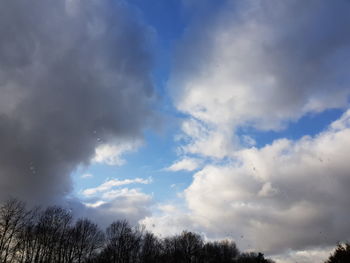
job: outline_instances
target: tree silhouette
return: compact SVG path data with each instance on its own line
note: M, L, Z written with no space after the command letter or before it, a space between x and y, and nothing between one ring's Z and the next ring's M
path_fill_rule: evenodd
M272 263L273 261L269 259L265 259L264 255L261 253L257 253L252 252L248 253L245 253L241 254L239 258L238 258L236 262L239 263Z
M152 233L148 232L146 232L143 237L142 239L141 246L141 250L139 256L139 262L148 263L155 263L162 262L161 260L162 244L160 240Z
M71 212L61 207L53 206L43 209L35 208L27 211L25 204L15 199L11 199L0 205L0 263L161 263L165 262L170 263L268 263L273 261L265 259L262 253L240 253L233 241L225 241L205 242L200 235L189 231L184 231L180 234L161 239L139 226L132 226L125 220L117 220L107 227L105 233L99 229L98 225L85 218L74 220ZM337 251L333 257L338 257L344 249L348 251L348 247L338 247ZM330 261L330 263L339 261Z
M336 248L333 254L331 254L329 258L325 263L346 263L350 262L350 243L347 242L343 244L339 243Z
M11 199L2 204L0 208L0 230L1 228L0 237L0 256L1 262L10 262L14 260L15 253L18 246L18 242L17 238L21 231L24 226L24 224L27 214L25 210L25 204L15 199Z
M226 240L218 242L210 242L205 244L203 248L203 258L205 263L226 263L233 262L233 260L237 259L239 254L239 251L234 242Z

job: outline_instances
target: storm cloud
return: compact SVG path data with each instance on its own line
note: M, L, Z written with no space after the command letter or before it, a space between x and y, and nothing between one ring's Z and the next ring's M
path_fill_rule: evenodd
M136 13L129 8L123 1L67 0L5 0L0 2L0 173L0 199L6 198L10 195L29 201L49 202L60 199L72 190L70 174L79 164L89 164L95 153L96 147L114 140L133 140L142 136L142 131L154 118L149 105L154 101L153 86L150 74L152 69L152 55L149 50L152 42L152 31L140 22Z

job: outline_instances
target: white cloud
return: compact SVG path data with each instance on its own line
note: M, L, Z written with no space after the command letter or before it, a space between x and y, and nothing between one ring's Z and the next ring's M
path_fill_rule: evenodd
M185 154L188 153L193 154L197 154L201 156L207 156L217 158L222 158L228 155L233 151L234 137L230 127L224 127L222 126L218 127L214 125L209 125L205 123L195 119L191 118L191 119L183 121L182 125L183 137L183 141L185 141L185 145L180 146L180 152Z
M179 207L179 204L171 204L167 203L165 204L158 204L157 211L139 221L140 224L145 226L149 230L157 235L162 237L174 235L179 233L185 230L194 230L193 223L194 223L190 216L183 208Z
M89 217L93 219L101 225L106 226L116 220L121 219L127 219L132 224L137 224L139 220L151 215L151 211L150 209L153 203L153 197L150 195L144 193L137 189L122 188L105 192L99 200L85 203L86 208L86 212Z
M91 178L93 177L93 174L89 173L86 173L82 175L81 176L82 179Z
M89 203L85 203L83 204L87 207L90 207L95 208L100 206L106 203L107 202L103 201L99 200L99 201Z
M102 199L109 200L120 198L137 199L142 198L146 199L150 199L150 196L145 194L141 192L137 189L133 189L124 188L120 189L117 189L106 192L102 195Z
M328 247L324 248L325 247L321 248L316 248L305 250L295 251L291 251L282 255L274 256L272 258L277 261L275 262L282 263L296 263L294 262L300 263L321 262L325 262L326 260L329 256L330 255L333 248Z
M110 144L102 144L98 147L95 150L95 154L92 160L94 162L99 163L103 163L109 165L121 166L122 165L126 162L122 157L124 154L132 152L137 150L142 144L140 141L115 141L114 143Z
M167 168L165 169L168 171L172 171L174 172L183 170L188 171L193 171L197 169L201 164L202 163L200 159L192 158L188 158L186 157L182 159L178 161L177 161Z
M90 196L109 191L111 189L114 187L115 187L132 184L149 184L153 181L152 180L151 178L146 179L140 178L137 178L133 179L126 179L122 180L114 179L109 180L94 188L90 188L86 189L81 193L86 196Z
M254 248L272 253L289 249L296 250L313 246L333 246L340 240L345 240L350 237L349 224L343 221L350 216L348 209L344 209L350 199L349 189L350 183L348 153L350 146L350 111L347 111L341 119L333 123L328 130L314 137L305 137L295 142L284 139L275 141L271 144L260 149L254 148L241 150L235 153L236 161L227 165L208 165L194 175L194 181L185 191L185 197L193 219L202 226L209 235L225 234L230 233L235 239L244 233L243 247L248 248L248 244Z
M202 233L207 239L218 239L229 238L234 240L242 250L262 251L282 263L299 262L312 262L318 259L322 260L329 255L329 250L339 241L350 239L349 223L344 218L350 218L350 212L347 208L350 197L350 163L347 158L350 147L350 109L341 118L330 125L328 129L314 137L307 136L296 141L280 139L260 149L256 148L242 149L234 153L235 158L231 162L220 165L208 164L195 174L192 184L185 190L180 199L184 203L174 204L166 204L158 207L158 212L140 221L159 235L171 235L185 229Z

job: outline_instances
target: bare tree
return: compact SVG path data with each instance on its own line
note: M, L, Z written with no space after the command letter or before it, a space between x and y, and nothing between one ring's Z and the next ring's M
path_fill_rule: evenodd
M23 203L15 199L11 199L0 205L0 262L5 263L161 263L165 262L170 263L269 263L273 261L266 259L262 253L239 253L235 243L230 241L204 242L201 236L192 232L185 231L178 235L161 239L149 232L145 231L144 227L132 226L125 220L114 221L106 230L106 235L100 230L96 224L87 219L78 219L74 224L70 211L57 206L49 207L43 210L36 208L28 211ZM341 262L348 262L350 247L348 243L344 245L339 245L335 252L326 263Z
M108 258L108 262L119 263L123 263L136 262L140 248L142 237L142 231L136 228L131 227L126 220L113 222L107 229L106 232L107 242L106 247L104 251L104 257Z
M203 246L203 241L200 235L191 232L184 231L181 235L177 237L177 246L178 248L181 252L184 262L189 263L195 263L200 262L201 251Z
M259 253L252 252L248 253L242 253L235 262L240 263L274 263L272 260L268 259L266 259L262 253Z
M65 251L66 246L65 245L66 238L70 231L70 225L72 218L71 214L64 209L56 206L45 209L40 216L34 232L37 245L34 258L34 262L63 262Z
M25 218L27 217L27 213L25 208L25 204L15 199L10 199L1 205L0 210L0 256L1 262L12 262L16 254L16 244L17 240L16 237L20 232L25 222Z
M102 231L98 227L98 226L87 219L79 219L76 223L73 229L72 234L72 238L73 242L72 247L74 251L73 255L75 256L75 261L79 263L86 262L93 257L95 257L97 252L102 248L104 241L104 235Z
M141 249L139 258L139 262L146 263L153 263L164 262L161 259L162 244L160 240L152 233L148 232L146 232L143 236L141 244Z
M226 240L221 241L211 242L206 243L203 247L203 262L208 263L212 263L216 262L225 263L234 262L234 260L238 257L239 253L239 251L234 242Z

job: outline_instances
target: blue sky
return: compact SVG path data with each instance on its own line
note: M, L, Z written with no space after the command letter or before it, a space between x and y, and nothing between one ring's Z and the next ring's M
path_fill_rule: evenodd
M0 24L5 25L0 33L0 154L0 200L10 194L34 203L48 204L57 203L71 205L82 216L89 216L104 226L118 218L125 218L134 224L142 224L155 233L164 236L180 232L185 229L198 232L207 239L233 239L241 249L262 251L280 263L322 261L338 241L350 239L348 206L350 181L348 156L350 147L350 35L348 30L350 5L346 0L329 1L325 0L296 1L262 0L129 0L125 1L33 0L33 4L18 0L0 2Z

